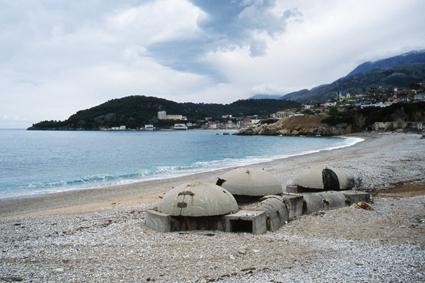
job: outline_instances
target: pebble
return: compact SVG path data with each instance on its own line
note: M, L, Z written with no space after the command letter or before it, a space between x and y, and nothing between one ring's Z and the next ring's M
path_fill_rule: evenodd
M425 212L425 195L407 198L376 198L372 211L347 207L326 212L325 217L309 215L288 223L276 232L259 235L223 233L218 231L203 233L158 233L144 226L144 212L152 205L144 204L126 207L116 205L111 209L87 213L20 217L16 219L0 218L0 281L15 280L38 282L134 282L143 281L176 282L211 281L226 282L425 282L424 264L425 260L424 218ZM412 135L384 135L382 139L367 141L378 149L381 142L392 145L388 151L372 150L366 153L360 146L352 157L329 159L329 165L343 168L361 177L362 189L367 190L383 184L415 179L425 180L425 142ZM294 175L299 168L290 169L290 163L280 162L265 168L284 179ZM317 154L303 157L301 166L314 164ZM402 138L404 143L394 142ZM419 226L412 229L411 223Z

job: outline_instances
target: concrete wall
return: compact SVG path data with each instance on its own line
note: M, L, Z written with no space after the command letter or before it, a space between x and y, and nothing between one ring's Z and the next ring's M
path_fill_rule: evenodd
M266 222L267 230L272 231L276 231L289 220L289 215L288 210L284 202L282 197L278 196L272 196L274 197L269 197L262 200L259 204L257 209L265 212L266 216Z
M246 232L256 234L260 234L268 231L276 231L289 220L292 220L304 214L308 214L323 210L327 210L334 209L346 206L362 201L370 202L370 195L364 192L346 191L327 191L327 192L292 194L285 194L281 196L273 195L263 197L256 207L245 210L240 210L235 213L222 216L196 217L171 216L154 210L148 210L146 214L145 224L152 229L161 232L165 232L195 230L214 230L232 232Z
M225 220L225 232L250 232L254 234L261 234L267 232L267 227L266 223L267 219L266 214L262 211L240 210L238 212L224 216Z
M159 212L155 210L148 210L146 213L145 221L145 225L154 230L161 232L170 232L171 230L171 216Z

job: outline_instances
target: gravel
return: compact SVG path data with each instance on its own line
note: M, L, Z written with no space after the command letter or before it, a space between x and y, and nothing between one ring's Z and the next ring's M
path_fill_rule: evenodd
M277 231L258 235L203 231L187 233L158 233L144 226L145 211L153 204L124 206L93 212L7 217L0 218L0 281L53 282L177 282L198 281L239 282L243 281L260 282L325 282L334 281L343 282L425 282L425 196L402 198L375 198L372 211L363 210L350 207L303 216L287 224ZM425 169L425 142L412 135L389 135L379 139L370 139L368 147L354 147L342 157L336 156L343 151L321 155L327 164L340 166L359 174L363 181L362 188L366 189L406 180L423 180ZM297 173L284 162L262 165L268 170L285 180ZM306 167L319 161L319 157L312 155L301 159L298 166Z

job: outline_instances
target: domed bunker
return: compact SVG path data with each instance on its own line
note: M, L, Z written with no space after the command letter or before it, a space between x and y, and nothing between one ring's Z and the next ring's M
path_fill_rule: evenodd
M338 208L362 201L371 202L369 193L350 190L340 191L352 187L353 181L343 171L326 167L310 169L295 179L293 185L297 191L283 193L279 182L270 174L261 170L242 168L230 171L219 178L218 185L198 182L178 186L165 194L158 206L146 212L145 224L156 231L165 232L195 230L214 230L232 232L244 232L259 234L269 231L276 231L288 221L291 221L304 214L314 213L318 211ZM247 196L255 198L254 201L237 204L232 192L237 196ZM330 189L334 191L325 191Z
M173 231L196 230L225 230L225 224L223 215L235 212L239 209L235 198L225 189L216 185L200 182L195 182L178 186L165 194L163 199L155 210L149 210L146 219L146 225L158 231Z
M226 189L236 197L238 201L241 201L249 199L256 200L266 195L275 195L282 194L283 192L281 183L271 174L263 170L251 168L238 168L227 172L218 178L217 184Z
M354 178L348 175L344 170L335 168L327 167L315 167L310 169L303 172L299 175L286 187L286 191L289 193L316 192L321 191L329 191L348 190L354 188Z

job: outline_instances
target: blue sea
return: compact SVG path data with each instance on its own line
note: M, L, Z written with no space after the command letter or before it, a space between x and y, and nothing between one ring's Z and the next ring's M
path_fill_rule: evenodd
M145 180L174 177L223 168L245 165L298 155L349 146L362 140L358 138L332 137L290 137L222 135L223 131L208 131L204 130L147 132L133 131L110 132L100 131L46 131L0 130L0 198L12 197L77 189L100 187L117 184L122 184Z

